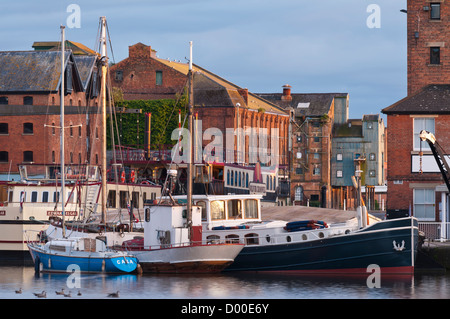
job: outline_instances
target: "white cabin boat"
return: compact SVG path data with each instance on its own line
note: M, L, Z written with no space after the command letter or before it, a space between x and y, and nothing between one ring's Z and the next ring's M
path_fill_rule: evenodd
M208 243L202 241L202 235L201 206L192 206L192 225L188 224L186 205L179 204L171 201L166 201L159 204L149 206L145 208L144 232L144 239L140 241L132 240L123 244L124 249L131 250L138 259L143 272L166 273L208 273L221 271L232 263L244 246L243 244L222 242Z
M62 229L60 224L61 214L61 185L57 165L22 165L19 170L21 175L20 180L0 182L0 264L30 263L31 259L27 246L27 241L39 241L44 234L48 239L62 238ZM100 209L99 200L101 187L98 166L74 165L66 166L65 209L66 225L68 230L66 235L76 237L90 237L94 238L99 234L98 227L100 219ZM108 245L121 244L123 240L130 239L142 233L141 217L144 211L144 202L155 198L161 194L161 187L145 184L134 184L116 183L107 181L107 188L110 200L107 206L108 216L107 224L115 230L106 233ZM74 225L82 223L84 219L89 217L93 226L92 234L80 231ZM130 197L135 199L133 212L136 217L131 224L126 202ZM131 228L136 231L130 233Z

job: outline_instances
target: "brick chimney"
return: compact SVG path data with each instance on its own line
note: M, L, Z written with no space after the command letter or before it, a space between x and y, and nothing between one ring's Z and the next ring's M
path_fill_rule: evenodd
M290 101L292 100L291 91L291 86L287 84L285 85L283 85L283 95L281 96L281 100L286 101Z
M140 59L144 59L155 58L156 56L156 51L152 50L151 46L148 46L139 42L140 43L134 44L136 45L129 46L129 57L131 58Z
M246 88L242 89L238 89L238 92L242 97L247 105L248 105L248 89Z

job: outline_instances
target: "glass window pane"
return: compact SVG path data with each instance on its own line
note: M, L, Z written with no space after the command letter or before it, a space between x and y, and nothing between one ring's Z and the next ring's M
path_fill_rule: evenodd
M245 201L245 218L258 218L258 213L257 200L252 199L248 199L246 200Z
M212 201L210 205L211 211L211 216L212 220L223 219L225 219L225 206L224 201Z

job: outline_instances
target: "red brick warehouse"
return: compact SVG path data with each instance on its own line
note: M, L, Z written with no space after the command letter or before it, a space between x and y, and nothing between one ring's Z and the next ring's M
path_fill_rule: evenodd
M60 139L59 135L60 117L60 52L54 51L38 50L40 51L8 51L0 52L0 63L2 67L0 74L0 173L18 172L17 164L30 163L44 164L60 162ZM65 84L64 92L66 137L65 142L65 154L66 162L76 164L89 162L100 163L101 159L100 145L101 137L101 123L96 123L98 89L92 90L91 86L92 78L96 76L96 67L97 57L93 55L73 55L70 51L66 51ZM86 140L92 137L91 148L87 147ZM96 129L93 124L98 124Z

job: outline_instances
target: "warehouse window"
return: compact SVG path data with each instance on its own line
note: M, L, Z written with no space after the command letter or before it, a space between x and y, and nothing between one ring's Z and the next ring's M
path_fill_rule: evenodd
M33 134L33 123L24 123L23 126L23 134Z
M23 105L33 105L33 97L31 96L27 96L23 97Z
M430 64L440 64L440 47L430 47Z
M8 123L0 123L0 135L5 135L9 134L8 127Z
M33 162L33 152L31 151L24 151L23 154L23 162Z
M439 3L431 3L430 6L430 19L435 20L440 20L441 18L440 14L440 10L441 4Z
M156 71L156 85L160 85L164 84L162 82L163 80L162 75L162 71Z

